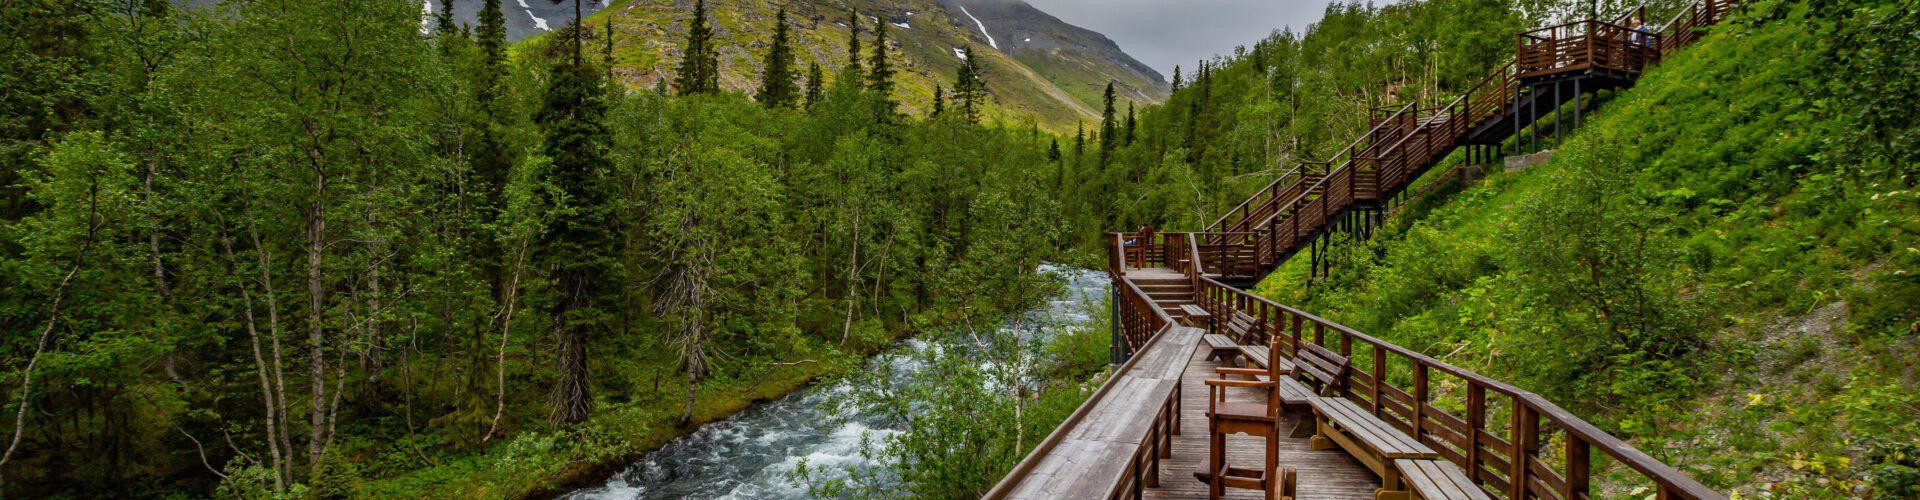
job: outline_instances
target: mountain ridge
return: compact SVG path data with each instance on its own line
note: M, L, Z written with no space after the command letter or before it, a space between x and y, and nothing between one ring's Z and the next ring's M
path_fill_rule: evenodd
M875 27L884 22L898 68L896 98L906 113L924 115L930 112L935 85L950 89L961 49L970 45L981 59L992 105L986 114L988 121L1015 124L1031 119L1039 127L1063 133L1099 120L1104 86L1113 81L1121 108L1129 101L1147 104L1163 101L1169 89L1162 76L1123 51L1104 35L1074 26L1018 0L801 0L782 4L763 0L710 0L706 5L719 47L722 88L748 94L758 87L765 52L771 43L774 14L784 6L801 69L808 63L820 63L830 79L846 65L847 12L859 12L863 42L870 48ZM636 88L651 88L670 78L680 56L694 1L638 2L616 0L600 5L584 5L590 24L600 31L611 21L615 34L615 75L623 84ZM510 40L538 39L544 34L535 19L556 30L572 19L572 5L544 0L503 0ZM453 0L455 23L475 24L482 0ZM424 12L437 12L442 3L426 0Z

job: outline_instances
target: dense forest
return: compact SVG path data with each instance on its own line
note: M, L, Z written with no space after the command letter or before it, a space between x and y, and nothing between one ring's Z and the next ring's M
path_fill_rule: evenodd
M558 477L599 469L760 398L776 396L916 329L1018 310L1034 299L1036 265L1068 257L1043 136L1031 128L977 126L981 88L962 84L940 115L921 119L896 112L884 30L849 40L850 69L827 78L791 64L773 64L757 99L716 90L710 30L694 19L677 82L660 90L609 86L602 31L573 28L537 43L505 45L496 1L475 27L421 19L419 4L387 0L226 2L184 11L163 0L8 3L4 8L0 173L0 323L5 329L6 450L0 461L5 493L28 496L225 495L517 496L548 487Z

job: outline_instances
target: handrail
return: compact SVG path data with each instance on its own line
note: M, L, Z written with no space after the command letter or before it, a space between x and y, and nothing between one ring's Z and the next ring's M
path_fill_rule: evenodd
M1238 299L1213 301L1230 308L1237 303L1254 303L1295 318L1293 349L1298 349L1298 343L1311 340L1302 337L1301 320L1315 325L1316 338L1311 341L1346 355L1351 352L1350 341L1356 340L1375 347L1375 370L1384 371L1384 358L1378 355L1384 352L1398 355L1421 369L1436 371L1459 378L1473 386L1507 396L1557 425L1586 445L1593 446L1660 485L1663 493L1678 494L1683 498L1722 499L1726 497L1675 469L1651 457L1540 396L1495 379L1490 378L1354 330L1348 327L1224 284L1203 276L1202 281L1209 291L1222 291ZM1367 382L1376 396L1376 401L1360 401L1373 404L1377 413L1384 406L1378 401L1382 376ZM1323 335L1324 330L1332 330L1345 337L1341 346L1328 346ZM1509 463L1521 463L1523 474L1532 475L1534 466L1508 456ZM1416 417L1433 408L1425 401L1415 401L1422 406ZM1280 325L1284 323L1270 318L1263 325ZM1254 311L1253 316L1265 318L1266 311ZM1479 464L1461 464L1471 470ZM1583 475L1590 470L1569 471ZM1421 376L1416 374L1416 383L1422 382ZM1509 484L1514 484L1513 478L1508 476ZM1417 428L1426 428L1416 423Z
M1017 484L1037 465L1041 458L1052 451L1100 401L1104 400L1121 375L1130 371L1143 358L1135 357L1120 366L1072 413L1059 425L1043 439L997 483L982 496L981 500L997 500L1006 498ZM1163 338L1165 332L1174 328L1170 322L1154 334L1141 349L1149 348Z
M1342 150L1334 155L1325 163L1331 164L1333 159L1339 158L1344 155L1348 155L1363 141L1377 133L1385 126L1418 103L1408 103L1399 110L1350 143ZM1257 198L1259 194L1272 189L1280 180L1285 179L1285 174L1279 179L1277 179L1266 187L1256 192L1238 206L1228 211L1205 228L1204 231L1212 232L1234 213L1239 211ZM1347 161L1342 163L1343 167L1351 163L1351 158ZM1328 170L1329 177L1332 173L1335 169ZM1301 169L1297 166L1293 171L1297 171Z

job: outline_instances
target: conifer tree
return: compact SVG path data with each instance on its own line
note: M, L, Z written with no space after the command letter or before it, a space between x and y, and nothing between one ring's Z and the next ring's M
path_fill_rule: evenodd
M479 139L475 153L474 170L478 177L476 187L482 196L495 197L488 203L497 203L498 188L506 182L511 161L511 156L499 125L503 111L497 102L505 66L506 31L504 17L499 0L486 0L478 14L479 25L475 35L481 58L474 86L475 101L479 114Z
M961 108L965 119L971 123L979 123L980 110L985 94L985 87L977 60L971 46L967 44L962 51L963 59L957 70L953 99Z
M1183 84L1180 67L1176 64L1173 74L1171 84L1171 91L1179 91Z
M1060 162L1062 155L1058 142L1059 139L1055 138L1051 140L1048 152L1048 158L1050 162Z
M1076 162L1082 158L1084 153L1085 133L1084 123L1081 122L1076 124L1076 134L1074 146L1074 158Z
M457 35L458 31L453 19L453 0L442 0L442 10L435 15L435 25L434 34L442 36Z
M1102 114L1102 119L1100 137L1100 152L1099 161L1102 166L1108 165L1111 153L1118 144L1119 137L1116 128L1115 92L1111 80L1106 87L1103 96L1104 108Z
M554 296L548 308L558 324L554 330L558 374L552 394L554 421L571 424L585 421L592 410L588 360L590 343L605 332L612 314L601 307L619 292L617 250L620 218L602 176L612 168L608 153L612 135L603 120L609 105L599 74L588 66L563 62L555 65L540 109L534 117L544 136L543 153L549 158L551 183L565 190L564 202L571 215L557 219L542 237L540 262L552 272Z
M823 98L825 83L824 71L818 62L810 62L808 73L808 85L805 96L805 106L810 109Z
M693 16L688 25L688 36L674 85L679 95L688 95L719 92L717 48L713 44L713 32L708 23L703 0L697 0Z
M755 97L766 108L791 108L797 106L799 94L795 81L794 62L794 55L790 40L789 29L785 8L781 8L776 15L776 24L773 42L765 60L761 86Z
M850 10L847 24L849 28L848 55L848 64L847 69L851 75L860 75L864 73L861 62L862 54L861 42L859 36L860 26L857 11Z
M613 26L612 16L609 16L605 24L603 52L603 61L605 65L607 82L610 84L614 83L614 79L615 59L614 55L615 41L615 32Z
M932 103L932 109L929 117L938 117L943 113L945 105L945 96L943 87L936 85L935 92Z
M888 50L886 23L882 22L875 26L875 42L869 62L869 72L867 76L867 88L875 94L883 104L883 111L893 111L892 101L894 84L893 79L895 71L892 67L887 54Z
M1129 101L1128 113L1125 124L1124 141L1125 145L1131 146L1134 141L1136 125L1134 102Z

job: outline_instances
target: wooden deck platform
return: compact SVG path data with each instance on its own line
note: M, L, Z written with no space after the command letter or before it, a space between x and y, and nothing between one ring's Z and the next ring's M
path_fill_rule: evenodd
M1173 457L1162 461L1159 487L1145 489L1143 497L1149 499L1178 499L1207 498L1207 486L1194 478L1193 472L1208 451L1206 414L1208 391L1202 380L1212 376L1218 362L1207 360L1205 351L1195 349L1191 354L1183 377L1181 433L1174 436ZM1307 440L1281 438L1278 464L1298 469L1300 500L1331 499L1371 500L1380 478L1340 449L1312 451ZM1257 464L1263 460L1263 439L1246 435L1228 436L1229 463ZM1264 402L1264 395L1252 389L1235 388L1227 392L1230 401ZM1228 488L1226 499L1263 499L1260 491ZM1295 421L1283 420L1282 426L1289 426Z

